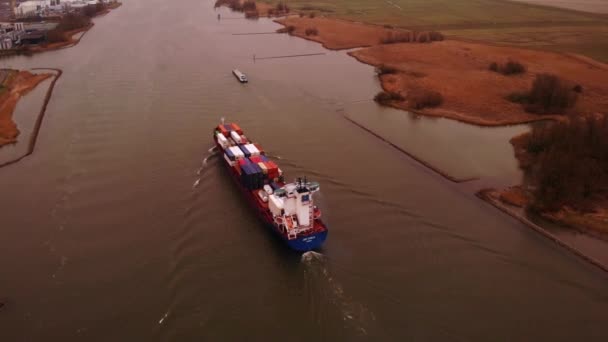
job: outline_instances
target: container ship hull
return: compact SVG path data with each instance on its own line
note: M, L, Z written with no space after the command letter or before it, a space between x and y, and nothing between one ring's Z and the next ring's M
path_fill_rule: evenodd
M315 207L311 210L312 216L308 225L310 228L301 229L296 233L294 228L289 229L288 225L280 223L290 220L289 215L284 215L284 208L281 212L282 216L276 215L269 209L268 201L263 201L258 193L264 191L262 187L253 190L245 185L243 181L243 171L231 164L230 160L225 155L222 161L230 176L243 196L259 218L272 233L281 240L291 249L299 252L303 252L320 249L327 237L328 231L325 225L320 219L320 211ZM222 144L215 135L214 138L219 153L226 154L226 144ZM282 193L285 188L289 189L291 184L286 185L281 181L276 181L280 187L278 191ZM269 183L275 183L267 179L264 185L267 187ZM293 214L293 220L298 220L297 216ZM274 196L274 192L267 195ZM312 198L309 205L312 206ZM235 164L238 164L235 159Z

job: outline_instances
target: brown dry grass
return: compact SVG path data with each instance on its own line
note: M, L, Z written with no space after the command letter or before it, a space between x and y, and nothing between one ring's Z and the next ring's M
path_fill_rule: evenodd
M52 76L51 74L33 74L27 71L19 71L14 78L11 79L8 84L5 84L9 89L0 96L0 146L16 142L16 138L19 134L19 131L16 125L12 119L12 115L19 99L37 86L39 83Z
M608 106L608 74L608 65L578 55L557 53L452 40L436 42L432 44L401 44L379 45L380 41L391 32L398 32L394 28L320 17L313 18L294 16L277 20L282 25L295 27L293 34L299 37L318 42L328 49L347 49L361 47L370 47L349 53L360 61L377 67L389 64L400 70L397 74L380 76L385 91L406 94L415 89L421 89L438 92L443 96L443 103L440 107L423 109L418 113L434 116L445 117L469 123L486 126L496 126L530 122L547 119L558 119L554 114L538 115L525 112L521 105L505 99L509 94L529 90L537 74L552 73L573 84L580 84L585 90L575 107L565 114L576 113L589 114L604 111ZM527 73L506 78L487 69L491 62L516 60L526 66ZM305 30L310 27L316 27L319 35L307 36ZM397 108L410 109L406 101L398 104L392 103Z
M504 190L500 192L500 200L505 203L511 205L522 208L527 206L529 202L529 199L527 195L524 191L520 186L514 186Z
M584 60L561 54L516 48L496 46L450 40L431 44L400 44L376 46L352 52L352 56L365 63L376 66L389 64L403 72L397 74L381 76L382 86L387 91L406 93L415 89L425 89L441 93L445 100L441 107L422 110L421 114L450 118L479 125L492 126L529 122L550 118L555 119L555 115L538 115L526 113L522 106L507 100L506 96L515 92L530 89L537 74L546 73L553 73L570 82L581 85L585 90L574 108L570 109L569 113L591 114L605 111L608 105L608 66L598 62L588 63ZM488 66L492 61L514 58L526 65L528 69L527 74L508 77L489 71ZM412 77L413 72L425 75L424 77ZM400 104L396 107L407 109L407 104Z
M276 21L283 25L288 26L293 25L296 29L293 34L299 37L307 39L321 43L324 47L333 50L348 49L360 47L367 47L376 45L385 37L394 30L380 26L357 23L343 20L331 19L320 17L309 18L309 17L290 16ZM306 36L306 29L313 27L318 30L318 35L310 36Z

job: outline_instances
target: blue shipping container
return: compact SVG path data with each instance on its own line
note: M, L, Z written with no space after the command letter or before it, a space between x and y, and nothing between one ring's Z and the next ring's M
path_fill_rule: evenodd
M233 161L235 160L235 156L234 155L230 149L226 149L225 152L229 159Z
M245 155L245 157L249 158L251 155L248 150L243 146L245 145L239 145L239 147L241 150Z

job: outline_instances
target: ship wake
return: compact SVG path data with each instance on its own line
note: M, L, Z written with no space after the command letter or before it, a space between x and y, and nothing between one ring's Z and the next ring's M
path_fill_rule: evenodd
M204 158L199 169L196 171L197 176L201 176L206 169L206 167L210 159L214 157L219 154L217 153L217 148L214 146L208 150L209 154L209 155ZM201 179L201 177L200 177L194 181L192 188L194 189L198 187L200 183Z
M375 320L375 315L361 304L356 302L345 293L342 286L330 271L326 257L322 254L312 251L303 254L301 258L304 279L303 286L303 292L309 306L310 313L317 325L321 327L328 325L333 319L337 319L341 320L346 333L358 336L367 336L370 332L372 324Z

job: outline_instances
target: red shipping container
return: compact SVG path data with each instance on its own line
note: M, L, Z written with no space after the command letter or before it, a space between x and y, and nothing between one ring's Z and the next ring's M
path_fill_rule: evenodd
M270 179L273 179L278 177L279 176L278 167L273 161L267 161L269 162L265 162L265 164L268 170L268 175Z
M229 133L227 129L226 129L224 125L219 125L219 129L222 134L227 137L229 137Z
M244 134L243 133L242 129L235 123L231 123L231 125L234 131L235 131L240 135Z
M248 163L247 159L245 158L240 158L238 162L240 166L241 166Z
M249 159L254 163L258 163L262 162L261 158L258 156L251 156Z
M265 155L265 152L264 151L259 144L255 143L254 142L254 146L259 150L260 154Z

